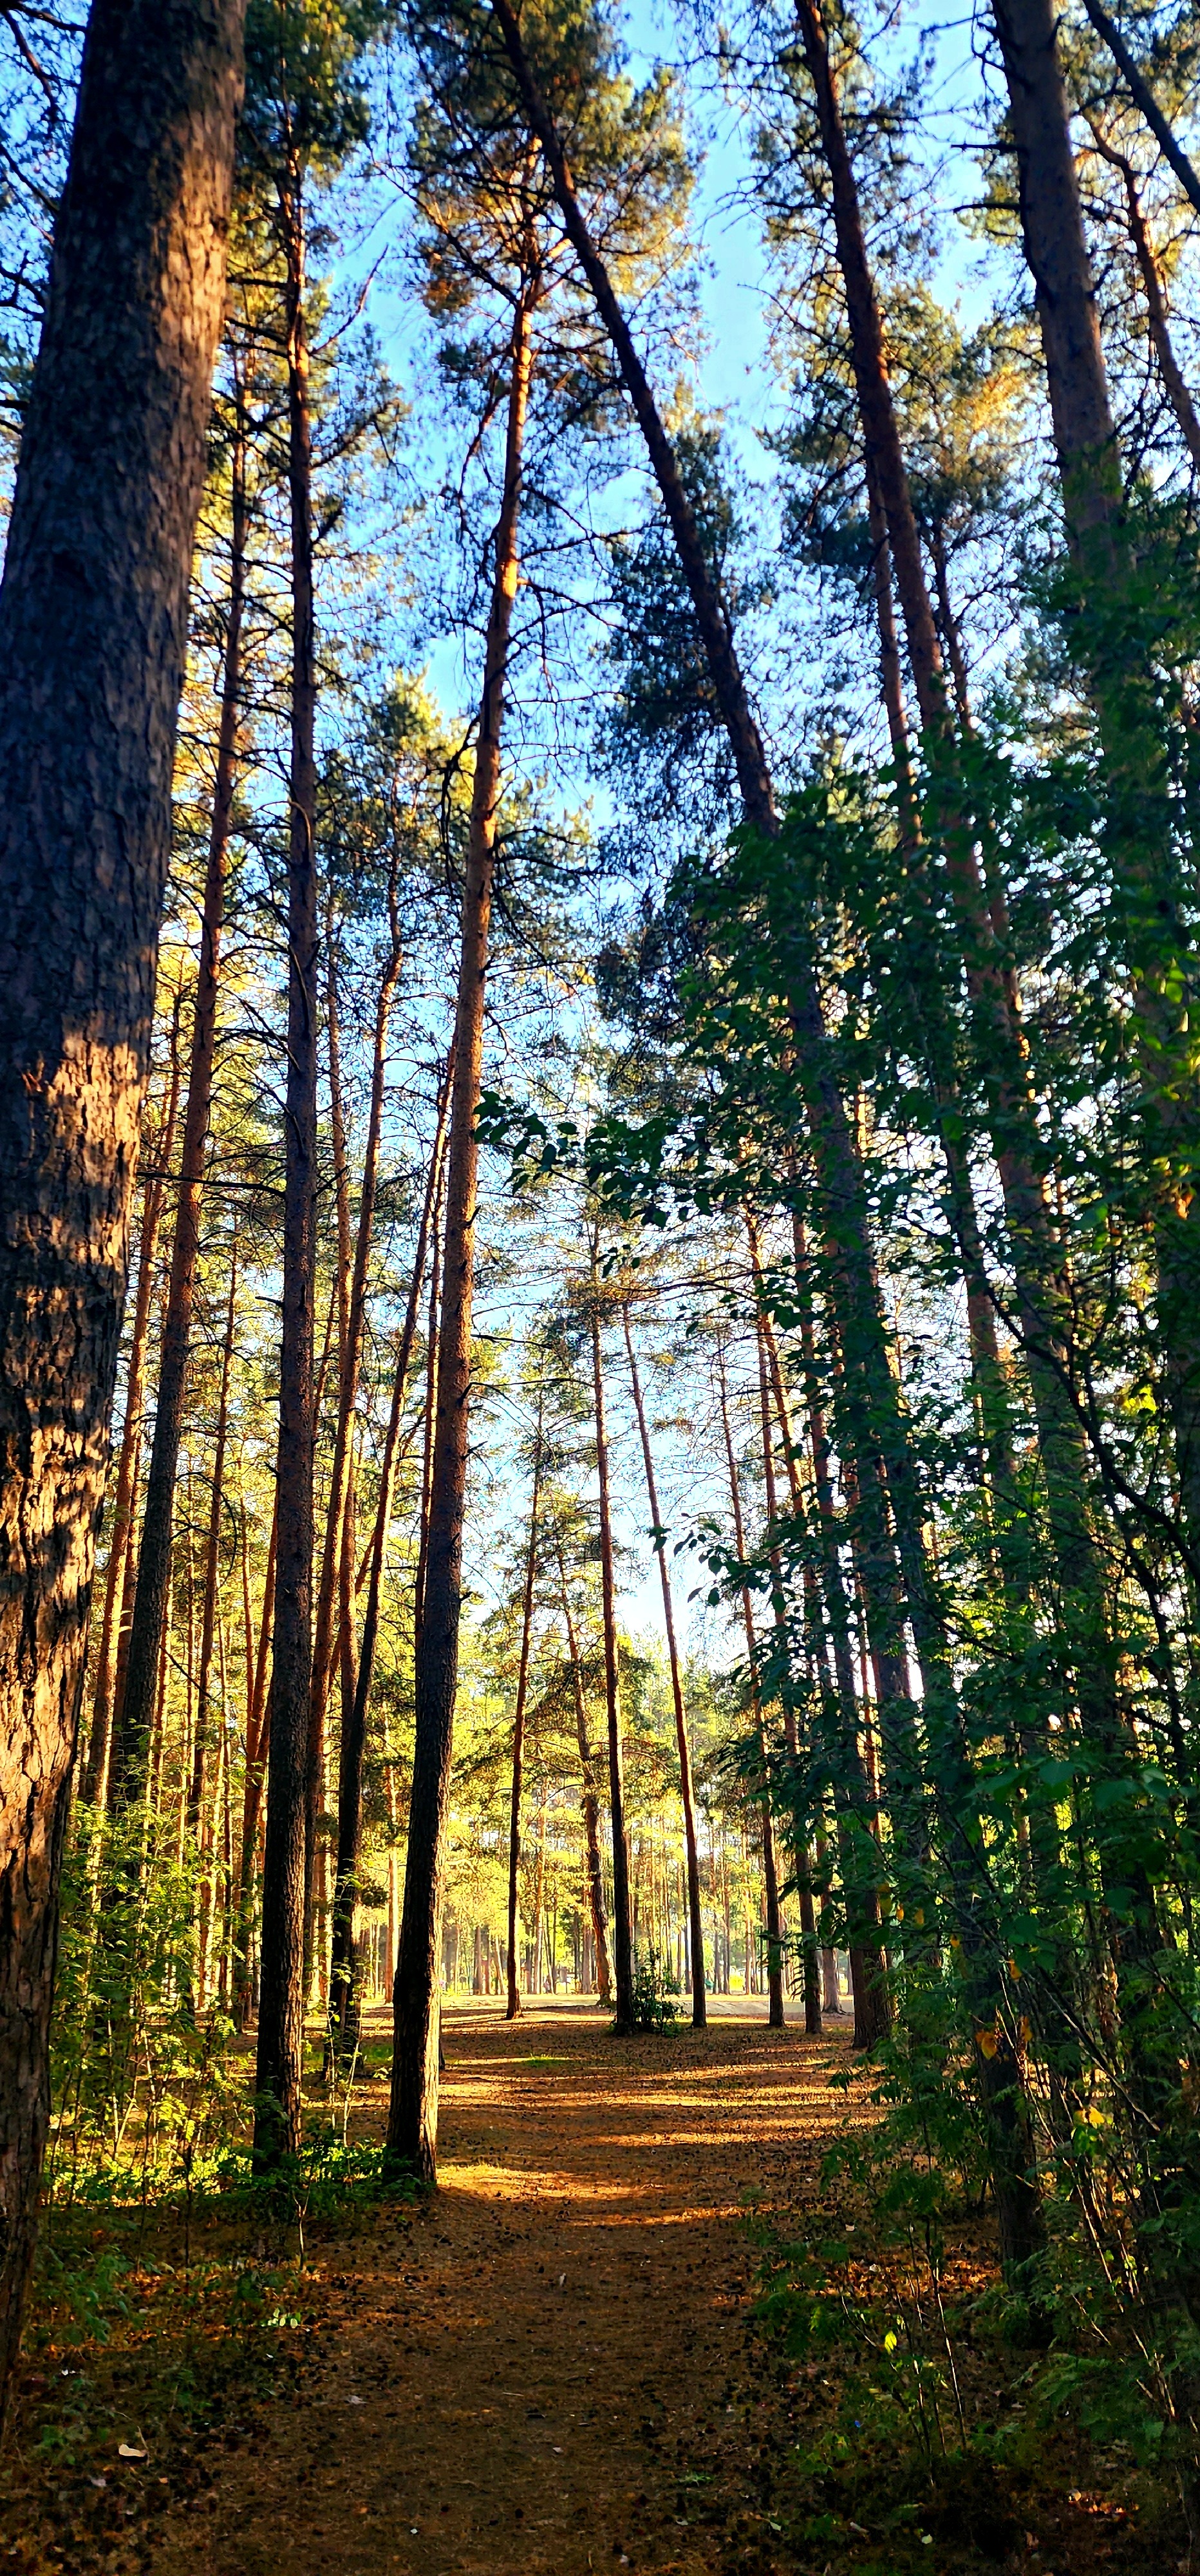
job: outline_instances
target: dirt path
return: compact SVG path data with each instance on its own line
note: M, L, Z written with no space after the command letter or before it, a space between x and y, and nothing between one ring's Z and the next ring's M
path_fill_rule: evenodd
M294 2404L268 2410L263 2434L222 2460L209 2495L164 2516L149 2561L155 2576L288 2576L532 2576L617 2568L693 2571L774 2566L767 2498L750 2457L746 2322L755 2256L743 2223L748 2193L785 2200L847 2113L827 2078L844 2057L849 2031L817 2044L731 2016L697 2036L614 2044L594 2013L570 2005L532 2011L508 2028L493 2007L447 2014L439 2194L413 2217L382 2216L321 2251L322 2355Z

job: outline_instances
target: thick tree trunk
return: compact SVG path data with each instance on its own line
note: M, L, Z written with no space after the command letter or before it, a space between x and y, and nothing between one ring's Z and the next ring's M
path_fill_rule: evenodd
M128 1221L149 1052L161 897L168 856L175 725L186 650L188 581L203 478L213 358L223 309L225 238L239 82L239 0L92 0L67 181L57 214L45 319L26 413L0 602L0 748L5 784L0 834L0 1186L4 1198L0 1243L0 1682L3 1789L0 1811L0 2387L7 2382L19 2335L48 2115L47 2036L56 1944L57 1895L128 1255Z
M598 1242L596 1228L591 1236L591 1286L589 1313L593 1368L594 1421L599 1494L598 1510L613 1867L613 1956L615 1991L614 2032L625 2036L633 2029L633 1938L630 1909L629 1850L624 1815L623 1747L608 1449L600 1325Z
M154 1284L158 1237L173 1152L181 1073L178 1040L179 994L173 1024L170 1083L166 1107L154 1145L152 1169L145 1182L136 1298L128 1368L126 1405L113 1504L113 1521L94 1688L92 1724L81 1796L102 1813L106 1805L111 1738L118 1679L123 1679L117 1609L124 1607L131 1556L143 1422L145 1372L151 1298Z
M248 525L245 439L239 431L232 453L230 580L213 804L203 905L188 1092L153 1438L147 1478L125 1682L117 1707L113 1762L113 1798L122 1803L137 1795L144 1774L167 1597L172 1522L183 1417L213 1084L225 895L236 774Z
M395 2035L388 2150L430 2181L436 2173L443 1842L452 1752L462 1586L462 1532L467 1470L478 1153L476 1122L481 1085L485 988L495 849L505 682L518 577L518 531L524 439L532 360L532 281L519 294L513 323L503 491L497 530L468 838L447 1185L442 1308L426 1573L416 1654L416 1726L405 1889L395 1993Z
M506 2019L516 2019L520 2009L517 1963L521 1799L522 1793L525 1719L531 1651L539 1529L538 1524L543 1448L542 1429L544 1394L539 1386L529 1536L522 1599L522 1629L513 1731L508 1868L507 1932L508 1950Z
M659 1568L680 1767L680 1789L684 1820L690 1935L690 1953L694 2027L705 2027L707 2019L702 1910L690 1753L669 1571L666 1556L666 1533L661 1523L649 1431L632 1337L628 1302L622 1310L632 1389L638 1424L652 1525L652 1536Z
M583 1672L571 1609L563 1553L560 1543L557 1552L561 1597L571 1673L581 1767L586 1876L595 1952L597 1997L602 2008L612 2004L612 1978L608 1943L603 1871L599 1832L599 1809L588 1729Z
M278 1538L271 1691L267 1819L263 1881L254 2158L261 2171L298 2148L302 2076L305 1781L311 1684L314 1417L313 1408L314 1302L317 1222L317 958L319 942L315 837L315 651L309 365L305 321L305 240L301 176L293 169L282 197L287 267L289 466L293 635L288 912L288 994L284 1232L277 1481Z

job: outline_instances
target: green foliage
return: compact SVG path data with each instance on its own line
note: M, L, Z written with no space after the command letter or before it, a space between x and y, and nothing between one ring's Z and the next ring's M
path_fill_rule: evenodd
M652 1945L634 1950L632 1985L632 2028L660 2036L670 2033L679 2015L679 2005L675 1999L680 1992L678 1980Z

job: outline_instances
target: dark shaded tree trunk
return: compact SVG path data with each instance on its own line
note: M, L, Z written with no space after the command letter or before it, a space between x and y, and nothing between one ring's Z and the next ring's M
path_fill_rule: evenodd
M481 1087L485 987L494 864L505 682L518 573L518 532L524 440L532 361L532 286L528 280L516 304L511 342L503 494L497 529L468 837L447 1184L443 1288L426 1574L416 1652L416 1725L405 1888L395 1992L395 2040L387 2143L390 2154L430 2181L436 2176L443 1842L452 1752L462 1586L462 1538L467 1466L478 1154L476 1120Z
M693 2026L704 2027L707 2019L701 1894L690 1754L687 1731L680 1659L675 1629L672 1592L666 1556L666 1532L661 1523L649 1431L632 1337L628 1303L621 1310L652 1523L652 1537L659 1568L680 1768L680 1787L684 1821L690 1936Z
M277 1500L273 1510L256 1657L248 1694L244 1794L232 1989L233 2016L239 2030L247 2029L252 2001L251 1948L259 1829L269 1741L268 1662L273 1620L277 1549L278 1517Z
M517 1966L520 1829L525 1720L531 1650L539 1530L538 1525L542 1464L543 1389L539 1388L529 1535L522 1599L522 1631L513 1730L508 1867L507 1932L508 1950L506 2019L515 2019L521 2010Z
M152 1446L147 1475L125 1682L118 1706L113 1755L113 1802L120 1804L137 1795L144 1777L168 1589L172 1522L182 1428L212 1096L226 884L236 775L248 526L245 438L239 431L232 449L231 563L214 792L203 906L188 1092Z
M0 824L0 1178L5 1216L0 1236L0 1739L4 1743L0 1842L0 2386L5 2387L17 2347L48 2117L47 2040L57 1932L57 1897L128 1256L128 1221L149 1055L161 898L168 857L175 726L186 651L188 582L203 479L213 360L223 309L225 245L240 72L239 0L94 0L87 31L67 182L57 213L45 318L26 412L0 601L0 750L6 787Z
M305 231L301 176L293 169L281 201L287 254L289 472L293 638L288 905L288 987L285 1182L279 1437L277 1455L278 1517L266 1833L263 1880L254 2157L257 2170L265 2171L298 2147L302 2077L305 1786L311 1684L314 1422L314 1297L317 1221L317 960L319 940L315 835L315 749L316 667L313 584L312 457L305 305Z
M145 1181L137 1289L127 1377L127 1398L113 1503L113 1522L94 1689L92 1724L82 1790L83 1799L103 1812L106 1804L112 1728L127 1659L121 1655L121 1618L128 1594L143 1422L146 1357L158 1238L174 1144L181 1076L177 1028L181 996L177 995L173 1022L170 1085L165 1111L154 1145L152 1169Z

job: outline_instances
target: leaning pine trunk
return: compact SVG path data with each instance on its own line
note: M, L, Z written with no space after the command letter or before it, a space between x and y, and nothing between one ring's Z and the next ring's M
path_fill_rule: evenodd
M213 358L223 310L225 246L239 80L241 8L231 0L92 0L67 182L57 213L45 320L26 414L0 601L0 1015L4 1065L0 1087L0 1514L0 1917L0 2387L16 2355L49 2109L47 2049L61 1859L128 1257L128 1222L150 1045L161 898L168 857L175 726L186 651L188 583L203 477Z
M512 333L503 496L498 523L468 838L444 1239L444 1275L426 1564L416 1655L416 1727L404 1899L395 1990L395 2039L387 2146L391 2154L431 2181L436 2175L443 1844L453 1738L462 1584L462 1543L467 1464L478 1152L476 1120L481 1089L485 983L493 879L505 679L518 574L518 529L524 437L532 359L532 291L520 293Z
M304 305L304 221L300 173L293 169L284 201L287 251L289 434L293 617L288 937L289 954L285 1189L277 1497L278 1525L266 1836L264 1858L254 2157L265 2170L298 2147L302 2072L303 2013L302 1982L305 1770L310 1699L313 1532L313 1385L317 1175L317 885L315 843L315 656L309 374Z

